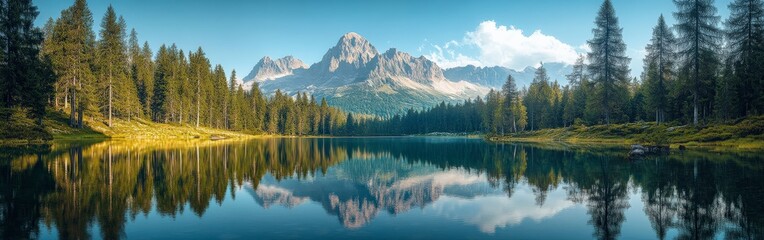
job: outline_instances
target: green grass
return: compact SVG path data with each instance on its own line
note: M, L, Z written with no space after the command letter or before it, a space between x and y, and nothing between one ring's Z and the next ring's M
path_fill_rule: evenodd
M202 127L197 128L188 124L163 124L135 118L130 121L122 119L114 119L113 126L109 127L101 120L86 118L84 122L85 128L74 128L69 125L69 116L64 113L51 110L43 120L43 127L39 126L35 121L26 117L26 112L21 109L0 109L0 121L4 122L0 126L0 145L11 145L35 143L44 143L54 140L78 140L129 139L179 140L190 139L212 139L245 138L255 137L254 135L231 131Z
M52 135L42 127L34 120L27 117L28 113L26 110L19 108L0 108L0 143L8 144L12 144L32 142L44 142L53 139Z
M669 125L642 122L636 123L588 126L577 126L524 132L502 136L493 136L488 138L495 141L532 142L544 142L555 141L573 143L640 144L670 145L674 147L681 145L692 147L754 149L764 149L764 116L757 116L739 120L733 123L725 124L716 123L698 127L687 125L667 126Z
M219 129L202 127L197 128L189 124L168 124L156 123L141 119L133 119L129 121L121 119L113 121L112 127L109 127L102 123L93 124L94 129L107 135L112 138L131 139L215 139L252 137L253 135Z
M49 111L43 122L46 130L48 132L52 135L53 139L62 140L73 140L96 139L106 139L110 137L103 133L95 130L87 124L82 128L74 128L69 125L69 116L61 112L53 111Z

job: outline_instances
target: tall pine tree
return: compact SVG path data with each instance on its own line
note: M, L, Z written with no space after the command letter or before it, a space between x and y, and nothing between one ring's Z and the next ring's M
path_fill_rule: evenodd
M657 25L653 29L653 34L649 44L645 47L647 53L644 60L645 69L644 72L645 76L643 79L647 92L647 103L650 108L654 110L656 122L660 123L666 121L666 111L668 107L668 86L667 81L673 81L675 74L675 62L676 57L675 48L675 38L672 31L666 24L663 15L660 15Z
M678 42L678 53L682 58L682 67L688 81L688 87L692 93L692 114L693 124L697 125L699 120L701 98L706 96L702 96L704 88L714 88L706 84L714 78L715 69L705 69L711 66L710 62L718 60L716 51L720 42L721 32L717 26L719 21L720 17L716 15L717 10L713 4L713 0L673 0L678 9L674 14L677 21L675 28L678 33L677 44Z
M602 110L605 123L609 124L614 114L620 112L625 103L625 98L627 94L628 76L630 59L625 54L626 46L622 38L622 30L619 26L615 11L610 0L605 0L602 5L595 20L596 27L592 30L593 38L587 42L592 51L587 55L590 62L588 69L595 84L597 91L596 97Z
M66 92L68 105L70 106L70 125L74 126L81 127L85 110L92 109L91 104L94 101L93 96L93 75L92 70L94 51L95 35L92 30L93 18L85 0L75 0L74 4L68 8L62 11L60 18L57 20L53 31L54 43L59 46L52 59L53 67L59 78L59 86L63 86L62 90Z
M528 89L524 102L527 109L529 123L531 131L546 127L544 120L548 114L547 112L552 110L552 102L554 101L552 88L549 82L550 80L545 67L542 65L536 69L535 76Z
M43 41L43 33L39 28L34 27L33 23L38 14L37 8L33 5L31 0L9 0L0 2L0 60L0 96L5 107L11 107L20 106L30 108L34 118L38 119L38 123L42 125L42 118L45 114L45 105L49 95L54 77L48 61L42 61L38 52Z
M510 125L513 132L517 132L517 125L515 107L515 102L518 96L515 80L511 75L508 75L506 81L502 87L502 96L504 100L503 103L504 119L509 120L509 122L503 125ZM502 134L504 134L504 127L502 127Z
M764 113L764 92L762 83L764 76L764 35L764 5L761 0L736 0L729 4L730 13L730 17L725 21L727 42L727 47L731 61L734 66L739 66L738 69L734 69L736 82L723 81L727 84L738 83L733 86L721 86L724 90L736 91L736 93L729 92L730 98L737 97L740 106L738 115L755 114Z
M135 104L137 97L135 86L128 78L128 66L127 45L125 41L126 26L124 20L116 14L113 7L109 6L103 19L101 25L100 37L96 49L97 54L96 65L98 71L97 78L99 95L99 99L105 99L101 107L102 111L107 118L108 126L112 126L112 122L113 116L116 112L118 116L129 118L136 113Z

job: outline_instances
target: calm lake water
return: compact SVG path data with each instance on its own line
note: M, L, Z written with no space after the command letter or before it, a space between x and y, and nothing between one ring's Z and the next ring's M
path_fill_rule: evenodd
M115 141L94 143L57 143L47 147L0 148L0 237L7 239L113 239L120 238L143 239L163 238L190 239L348 239L617 239L764 239L764 155L691 151L637 161L626 161L624 148L590 148L487 143L479 139L432 137L402 137L398 138L308 138L260 139L241 141L135 143Z

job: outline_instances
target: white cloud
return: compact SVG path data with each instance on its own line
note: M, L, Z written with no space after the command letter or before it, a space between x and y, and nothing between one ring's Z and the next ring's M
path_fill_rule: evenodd
M439 66L446 69L456 67L469 65L482 66L484 65L478 60L471 57L466 56L460 53L455 53L455 50L447 49L448 45L447 43L444 47L442 47L435 45L432 46L435 50L428 54L424 56L432 61L436 62Z
M425 56L445 68L468 65L485 66L502 66L514 69L521 70L528 66L536 66L540 62L561 62L571 64L575 62L578 54L575 47L562 42L554 37L543 34L539 29L526 36L521 29L510 26L497 25L495 21L484 21L478 25L474 31L466 33L462 41L450 41L441 46L433 45L435 49ZM478 51L477 56L469 56L456 51L462 50L466 47L475 47Z
M576 206L573 202L567 199L567 193L560 187L549 192L543 206L536 205L535 195L528 184L516 186L515 192L510 199L505 195L483 195L468 199L447 195L440 198L434 203L426 208L425 211L431 211L437 214L446 216L451 219L457 219L476 226L484 233L495 233L496 229L499 229L519 224L527 220L533 220L537 222L553 217L564 210Z

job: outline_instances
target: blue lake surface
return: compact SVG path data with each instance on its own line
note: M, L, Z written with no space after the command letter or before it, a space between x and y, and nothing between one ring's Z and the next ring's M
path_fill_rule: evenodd
M91 143L77 142L58 142L48 146L3 147L0 156L0 237L7 239L253 239L685 239L763 239L764 232L764 155L757 153L727 153L704 151L688 151L638 160L628 160L623 147L588 147L557 145L498 144L477 139L450 137L383 137L377 138L275 138L229 141L149 142L112 141Z

